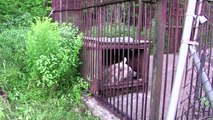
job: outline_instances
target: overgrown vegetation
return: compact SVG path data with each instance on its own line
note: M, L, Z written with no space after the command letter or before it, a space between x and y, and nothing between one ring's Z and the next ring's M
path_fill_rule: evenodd
M77 28L75 28L72 24L66 25L61 26L63 27L58 27L58 23L51 23L50 19L36 19L36 24L32 24L31 31L28 32L26 40L26 56L27 70L30 74L30 82L33 82L30 85L31 88L36 88L38 87L49 93L46 94L55 96L55 94L52 94L52 91L59 91L64 93L71 92L69 88L75 88L74 86L77 82L81 81L79 74L78 68L80 64L79 57L79 52L82 45L82 36L79 32Z
M131 25L131 26L126 25L122 23L116 23L118 24L114 23L113 24L111 23L107 23L103 24L104 25L97 27L99 26L93 26L91 30L87 31L90 32L92 32L92 35L95 37L99 37L97 36L104 37L109 37L107 38L116 37L122 37L129 36L133 38L136 38L136 31L137 33L136 28L137 30L136 26ZM149 38L151 37L151 40L154 40L155 38L156 23L155 19L152 19L151 24L152 24L151 29L148 25L146 29L145 26L140 33L140 37L141 36ZM100 33L97 32L100 31ZM151 30L153 31L150 31Z
M52 23L51 19L43 18L36 18L30 27L22 27L6 29L0 33L0 62L3 64L0 64L0 85L8 94L8 100L3 99L0 97L0 118L1 120L14 119L26 120L29 119L41 120L46 119L48 120L53 119L73 120L80 119L95 119L80 101L82 89L88 89L88 84L84 83L80 76L79 69L80 62L79 57L79 52L82 45L82 36L78 29L73 24L65 24L60 27L57 23Z
M13 0L1 0L0 3L0 32L7 28L22 26L27 26L31 23L29 23L32 19L33 17L38 16L43 17L47 15L50 12L51 8L51 0Z
M86 120L95 119L80 100L82 90L88 89L88 84L84 83L80 76L79 69L80 62L79 57L79 52L82 45L82 36L78 29L72 24L65 24L59 27L58 23L53 23L51 19L43 18L49 14L52 0L19 0L13 1L9 0L0 1L0 57L0 93L2 89L7 93L4 98L0 95L0 120L59 120L57 119L66 120Z
M103 27L102 29L97 27L98 26L93 26L92 29L93 36L97 37L98 36L107 37L111 38L112 37L118 37L129 36L133 38L135 37L134 32L135 32L134 30L134 26L130 26L123 24L116 23L110 24L111 23L106 23L106 24L101 27ZM98 31L102 32L100 33L98 33ZM102 30L98 30L99 29L100 29Z
M17 102L13 103L15 102L10 103L10 104L6 102L1 98L0 99L0 119L3 120L93 120L95 119L83 104L77 104L70 101L69 100L69 99L62 98L58 99L54 98L50 98L44 101L33 101L33 100L26 102L28 101L26 101L22 103L20 101L17 105Z

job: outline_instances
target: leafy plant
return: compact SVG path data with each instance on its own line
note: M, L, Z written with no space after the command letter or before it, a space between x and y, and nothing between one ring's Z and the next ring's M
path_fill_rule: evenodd
M6 118L5 117L5 113L4 109L5 109L4 105L3 100L4 99L0 98L0 107L1 105L0 110L0 119Z
M0 63L4 63L2 64L0 64L0 68L2 69L6 67L13 66L18 66L20 68L24 67L24 64L23 60L25 59L25 53L24 55L25 47L25 37L27 30L28 29L21 29L21 28L17 30L17 28L15 29L9 29L3 30L5 31L0 34L0 55L1 55L0 59Z
M205 107L210 107L210 105L209 101L206 97L202 97L200 98L201 104L202 105Z
M25 65L24 61L25 59L25 38L27 29L17 28L19 29L7 29L3 31L5 32L0 33L0 63L3 63L1 64L0 65L0 87L3 87L9 93L10 99L16 99L22 97L23 89L25 88L26 84Z
M28 71L31 72L31 79L34 79L37 85L43 87L47 86L49 87L57 81L53 81L58 74L59 71L56 71L58 66L57 66L60 61L56 60L58 59L56 55L59 54L60 43L60 39L61 39L59 31L57 29L59 24L55 23L51 23L49 19L45 18L45 19L36 18L36 23L31 24L31 29L28 33L27 39L26 42L26 47L27 65ZM57 75L53 76L56 72Z
M49 94L56 90L64 91L64 92L72 90L74 86L73 85L78 82L80 60L79 59L79 54L82 44L82 36L74 25L70 24L66 25L62 25L60 28L57 23L51 23L51 19L45 18L41 19L37 17L36 23L32 24L31 29L32 30L28 32L28 36L26 42L26 49L27 47L26 53L27 59L26 61L28 66L27 67L30 74L31 87L40 87L43 89L49 89Z
M51 19L43 18L36 18L34 24L30 19L31 26L26 27L22 25L18 27L13 26L9 29L6 29L0 33L0 62L3 64L0 64L0 85L8 94L8 101L4 102L3 103L0 96L0 120L13 119L61 119L65 120L72 119L95 119L81 102L81 93L83 89L88 89L88 83L85 83L80 76L79 69L80 61L79 56L82 45L82 35L76 27L72 24L65 24L60 27L57 23L52 23Z
M50 9L50 4L51 0L26 0L18 0L14 1L8 0L3 0L5 1L0 1L0 10L1 8L0 15L0 32L2 31L6 28L11 27L24 26L28 26L30 25L29 21L31 21L28 19L31 19L36 16L38 16L42 17L46 15L47 15L51 8Z
M6 101L5 101L0 98L0 118L1 120L5 120L9 119L14 120L18 119L19 120L44 120L54 120L58 119L67 120L96 120L98 119L93 116L92 116L91 112L87 110L86 106L84 104L80 103L73 103L69 98L63 97L65 98L49 98L44 101L37 101L31 100L31 101L11 102L11 105L7 104Z

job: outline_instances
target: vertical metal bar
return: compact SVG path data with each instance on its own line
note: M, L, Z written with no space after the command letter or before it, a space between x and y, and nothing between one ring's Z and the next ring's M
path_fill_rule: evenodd
M77 12L73 11L71 15L73 16L72 21L75 25L77 25L75 20L76 16L75 13ZM75 0L74 1L73 0L71 4L73 8L75 4Z
M188 51L188 43L184 42L181 45L179 56L179 60L177 61L181 61L183 62L179 62L177 68L175 79L172 91L169 107L167 116L167 120L173 120L175 117L176 110L177 106L178 100L181 84L184 67L186 62L186 58ZM182 40L189 41L191 33L192 24L193 20L193 16L190 15L194 14L195 9L196 1L193 0L189 0L187 11L187 15L185 20L184 29L182 37Z
M189 95L187 107L188 110L186 112L186 119L188 120L189 118L189 116L191 104L192 99L191 101L191 97L193 90L192 92L193 87L193 83L194 71L194 67L192 67L191 72L192 70L190 82ZM191 69L187 70L188 71Z
M118 47L118 62L122 61L121 58L121 54L120 56L121 50L121 38L120 40L121 36L121 28L120 30L121 24L121 19L120 14L121 16L121 10L120 9L121 5L119 4L117 4L117 11L116 9L117 13L118 20L116 24L118 24L118 31L115 32L118 32L118 36L116 37L119 37L118 40L119 38L118 42L119 40ZM117 107L119 111L120 101L120 97L121 96L117 95ZM120 78L122 76L119 71L118 77ZM120 64L119 64L118 68L120 71L121 67ZM120 95L120 89L119 89L117 91ZM117 27L116 28L117 30Z
M56 5L55 4L55 0L52 0L52 5L51 3L52 9L53 10L52 17L53 21L55 21L55 14L57 13L54 12Z
M125 3L122 3L123 17L123 21L122 26L123 24L123 30L127 29L126 28L125 26L126 12L125 7ZM124 110L124 81L122 84L122 98L121 102L122 100L121 107L122 105L121 111L123 114ZM123 36L123 40L122 43L123 41L122 48L122 52L123 56L122 54L123 58L126 57L125 54L125 47L124 49L125 45L125 40L124 42L125 37L125 33L124 31L122 38ZM124 72L122 75L123 79L124 77ZM124 68L123 69L124 71Z
M109 27L109 20L110 16L109 13L110 15L109 8L111 7L107 6L106 7L106 23L105 30L105 34L107 41L106 39L106 44L104 45L109 45L109 41L110 42L108 38L109 34L108 35ZM108 72L109 64L109 48L105 48L107 49L103 49L105 50L106 58L105 57L106 61L106 68L105 66L106 70L104 70ZM106 90L106 96L108 96L110 97L108 94L110 93L109 86L109 74L105 75L106 77L106 87L107 85ZM109 104L109 98L107 97L107 101ZM104 74L106 74L105 72Z
M149 12L149 21L151 21L151 25L148 26L150 26L149 29L150 27L149 33L149 37L147 41L145 38L145 58L144 62L145 68L144 66L145 70L144 68L145 72L144 79L145 79L143 84L145 93L145 99L144 114L144 120L146 120L147 116L146 117L147 112L148 100L148 96L149 92L148 94L149 78L149 68L150 58L151 44L153 39L155 39L155 36L153 34L153 30L155 33L155 25L156 25L154 20L156 19L153 19L153 9L152 4L148 4L150 10L148 10ZM147 43L148 41L148 45L147 47Z
M96 43L95 38L96 40L97 34L96 37L93 33L93 37L92 40L88 41L89 43L90 44L91 44L90 50L89 50L91 54L89 57L90 57L90 61L91 63L89 65L89 69L88 69L92 80L93 80L94 87L95 91L94 90L95 93L94 94L99 97L99 90L97 90L98 88L96 86L97 83L99 86L99 81L96 81L94 73L94 66L93 68L94 64L94 58L93 60L95 52L94 49ZM95 26L92 30L93 32L91 33L97 32L96 29L97 25L96 27L96 19L91 20L93 21L93 26ZM93 15L96 16L97 16L96 11L95 13L95 8L93 11Z
M159 118L160 99L161 92L162 74L163 61L164 45L165 34L166 20L166 12L167 0L163 0L161 1L157 1L156 16L156 38L154 42L155 42L155 47L156 45L154 52L154 61L153 66L154 64L153 75L151 93L151 107L150 116L150 120L154 120Z
M83 72L82 75L83 73L83 77L87 83L88 81L86 77L85 70L84 66L85 68L85 61L84 60L88 59L86 58L85 49L85 36L87 36L87 31L84 31L83 36L84 36L83 39L83 44L82 53L81 53L83 57L82 58L81 60L82 62L81 72ZM83 21L86 21L84 20L88 17L86 16L84 16ZM67 7L66 8L68 9L68 5L66 5ZM68 0L66 0L67 2L68 4ZM66 13L67 13L67 12L66 11ZM67 17L67 19L68 19L68 18Z
M131 35L130 37L130 19L131 9L131 5L129 1L128 4L128 20L127 18L128 23L127 21L128 26L127 30L128 40L128 49L127 47L128 51L128 54L127 59L128 63L125 64L129 64L127 65L130 66L130 62L129 61L131 56L130 55L130 50L131 46L129 46L133 44L129 42L131 42L130 39ZM127 87L127 97L129 98L130 97L130 101L129 99L130 103L130 106L129 104L130 109L128 110L131 110L129 112L127 111L128 114L130 112L130 116L129 116L131 120L132 118L132 110L131 112L132 108L133 101L132 100L131 102L132 96L129 96L130 89L133 89L133 87L131 83L132 81L132 77L130 82L130 78L129 80L130 76L129 75L131 74L129 69L131 68L128 67L127 70L127 80L128 78ZM128 102L127 103L128 105Z
M116 42L115 38L116 34L116 18L115 20L116 16L116 7L114 3L113 5L113 9L114 13L113 11L114 18L113 16L114 19L113 20L112 27L114 27L113 36L113 41L114 39L113 44L113 54L112 52L113 56L113 64L116 64L116 49L115 44L116 46L115 40ZM113 89L113 106L115 106L115 97L114 96L116 93L115 85L119 82L118 81L116 77L116 67L114 67L113 70L114 77L113 80L114 78ZM115 107L113 107L113 110L115 110Z
M98 32L97 40L96 55L97 55L96 58L97 63L94 64L97 64L96 73L97 71L97 80L99 80L101 85L99 86L103 87L99 89L101 89L101 92L100 95L102 101L104 99L103 94L104 89L103 88L104 84L102 79L100 79L100 69L101 59L100 55L101 57L100 48L101 43L102 37L101 39L102 35L101 32L102 34L102 7L97 7L97 13L96 11L97 15L97 34ZM99 1L102 2L102 0Z
M133 42L134 46L138 49L133 49L133 56L134 60L131 60L134 61L136 60L134 59L139 59L134 57L138 57L135 55L135 51L138 51L139 49L138 45L140 44L136 43L137 40L134 38L136 38L135 33L136 29L135 31L136 21L136 3L137 2L133 1L133 19L132 17L133 21L133 25L132 23L133 29L133 37L134 41ZM136 98L135 113L135 119L137 120L138 118L138 105L139 107L138 100L139 102L138 98L139 100L139 94L138 96L139 92L139 74L140 74L138 69L139 63L138 61L137 63L137 67L135 69L137 72L136 81L137 79L136 94ZM133 65L134 67L134 64Z
M113 5L110 5L110 9L113 10L112 12L111 10L111 14L110 23L110 32L111 30L110 35L110 46L113 46L112 38L113 36L112 32L113 28L112 30L113 24L113 12L114 10L113 9ZM114 47L110 47L110 65L114 64L112 62L113 48ZM111 79L115 79L110 76L110 86L114 85L113 84L111 81ZM113 93L113 89L110 89L110 95L114 94ZM110 97L110 103L112 106L112 97ZM112 72L112 68L110 66L110 72Z
M175 32L174 34L175 30L174 32L175 28L174 30L174 24L175 20L174 22L175 13L176 9L175 11L176 5L175 4L176 0L172 0L172 6L175 6L171 8L171 15L170 20L171 18L170 23L170 29L169 27L170 31L170 42L171 42L169 47L170 49L170 53L172 53L173 59L172 66L173 70L172 68L172 73L171 80L172 78L171 85L171 90L173 85L174 79L174 75L175 71L174 66L175 68L175 56L176 56L175 52L176 52L174 48L176 47L174 47L175 45L175 38L174 40L175 36Z
M165 106L166 108L165 103L166 105L165 101L166 103L166 98L167 94L169 94L167 91L167 83L169 79L168 78L168 70L169 64L168 66L169 56L169 46L170 32L170 22L169 22L167 27L166 30L167 28L167 33L168 35L166 39L168 38L168 40L165 44L166 47L167 45L165 52L166 50L166 54L165 63L166 61L165 72L164 84L163 93L163 97L162 110L161 119L164 119L165 113ZM168 4L168 8L170 11L171 6L170 2L172 1L170 0L169 0ZM169 19L171 14L170 13L167 14L168 16ZM170 18L169 21L171 20Z
M56 12L55 20L58 22L59 22L59 16L60 12ZM59 10L60 9L59 2L61 2L56 0L56 8L54 9Z
M180 7L180 0L176 0L175 3L176 8L175 15L176 15L175 18L175 27L174 25L175 29L174 27L175 32L175 36L174 47L174 53L178 52L177 51L178 45L178 37L179 23L178 25L179 21L179 17L180 17L179 13L180 9L179 11ZM175 57L176 59L176 55L174 55L174 60L176 60ZM175 61L174 62L175 64Z
M105 103L107 100L107 95L106 97L107 88L106 84L104 83L106 83L106 79L105 79L103 74L106 61L105 58L106 60L106 55L104 51L104 48L103 48L105 44L105 39L106 41L105 36L105 26L106 20L106 16L105 12L106 14L105 6L101 9L103 9L102 13L103 13L102 19L103 17L102 23L103 21L102 26L102 37L101 44L102 42L101 47L101 49L100 47L102 54L101 58L102 58L101 70L100 75L101 73L101 79L103 82L103 91L104 93L103 94Z
M167 12L168 25L166 27L166 32L168 36L164 39L167 39L167 43L166 41L165 46L167 46L165 52L166 56L165 60L166 58L165 62L166 64L165 68L165 72L164 77L165 75L164 81L163 96L162 110L161 119L164 119L165 114L166 100L166 99L168 95L166 94L170 94L167 90L167 86L170 86L166 84L168 84L170 79L167 78L169 78L168 73L169 69L168 71L168 67L171 67L168 65L169 59L170 46L170 42L171 40L169 39L173 38L169 35L171 35L171 30L172 24L171 20L172 22L172 18L171 15L172 17L171 11L173 10L171 10L173 5L172 4L172 0L169 0L168 3L168 8L167 6L168 11Z
M176 19L174 20L175 26L174 25L175 28L172 27L172 31L174 31L174 41L173 48L174 46L173 57L173 70L172 73L173 71L172 78L172 84L171 85L173 86L174 77L175 69L176 61L177 53L176 55L177 49L177 47L178 43L177 45L178 41L178 30L179 28L178 23L179 19L178 21L179 15L179 3L180 5L179 0L175 1L174 0L174 4L176 7L176 11L174 11L176 16L174 18Z
M146 82L146 76L145 78L146 74L146 70L144 69L146 65L145 62L146 62L147 48L146 46L147 42L146 44L148 37L148 33L150 30L150 28L147 28L150 26L147 26L147 21L148 23L147 19L149 18L148 15L148 9L147 4L149 3L145 3L144 6L144 17L145 15L144 20L144 27L145 29L144 36L145 34L144 39L144 46L143 55L144 53L142 61L143 62L142 64L143 66L142 71L141 71L144 77L143 77ZM146 99L145 99L147 95L145 94L143 94L142 101L143 101L142 104L142 113L144 120L146 119L145 112L145 103ZM146 93L145 88L143 91Z
M63 24L62 23L62 12L60 12L59 15L59 25ZM62 10L62 0L59 0L59 6L60 8L58 9Z
M135 51L135 50L137 46L134 42L135 42L135 34L132 35L132 31L134 34L135 20L134 22L135 18L135 1L132 1L131 4L132 11L129 13L133 13L131 14L130 23L130 36L132 39L133 40L131 44L134 46L131 48L132 56L131 54L131 59L132 63L131 61L132 70L135 71L136 71L134 66L136 65L134 63L135 59L135 55L134 57ZM133 83L135 79L134 77L134 73L132 73L132 84L131 99L131 118L134 119L133 116L133 114L136 114L134 115L137 116L137 106L138 105L137 102L133 107L133 103L135 103L133 100L134 100L133 98L135 97L133 93L133 92L137 92L138 91L134 91L135 87L135 85ZM134 110L136 113L133 113L133 110L134 109L136 109L136 110ZM132 24L131 22L132 20Z
M129 79L127 82L127 95L126 104L127 102L126 107L126 112L128 115L129 105L129 93L128 95L129 91ZM130 12L130 3L129 2L127 3L128 7L128 11L127 15L128 13L127 20L128 27L127 30L129 31L129 26L128 22L129 24ZM128 36L128 42L127 46L128 44L127 49L127 60L128 62L130 58L129 53L130 55L129 51L130 47L129 49L130 43L130 39ZM127 70L127 76L129 73L129 67ZM128 34L129 37L129 32L126 34Z
M67 19L67 11L64 11L63 15L64 13L63 18L63 22L68 22L66 21ZM63 9L67 10L67 0L63 0L63 4L61 5L63 5Z
M83 12L83 21L82 19L83 23L82 22L83 25L81 26L84 26L82 30L85 37L86 35L87 37L87 30L89 23L90 22L86 22L87 17L89 14L88 15L88 10L85 10L85 12Z
M141 1L135 1L133 7L134 5L134 11L133 16L134 16L133 20L134 24L133 27L134 25L134 30L135 42L137 49L135 50L137 54L136 53L137 68L136 66L137 72L137 86L136 103L136 118L134 119L141 119L143 118L142 113L143 115L142 111L143 107L138 105L139 104L139 94L140 90L138 90L142 88L139 87L139 83L142 82L138 80L141 79L143 80L143 77L142 72L140 68L142 67L141 64L141 58L140 60L141 56L140 51L142 48L140 48L140 33L139 26L142 26L142 21L141 17L142 11L143 13L141 6L142 8L142 4ZM138 5L136 9L136 4L139 4L139 7ZM140 15L136 17L136 14ZM141 99L140 101L143 102ZM142 92L144 91L142 90L141 90ZM140 113L137 112L141 111L140 112ZM136 27L137 25L137 29ZM142 87L144 87L143 85ZM139 116L140 115L142 116Z
M179 0L175 0L174 2L173 0L173 6L175 6L173 9L173 14L176 16L174 16L170 19L176 18L173 20L171 20L175 22L173 22L172 22L172 36L170 37L174 38L174 41L172 42L173 52L172 50L173 55L173 59L172 68L173 68L172 71L172 82L171 87L172 89L174 79L175 69L176 61L177 53L176 55L177 49L178 33L178 25L179 9ZM174 23L174 26L173 24Z
M137 24L136 38L138 43L136 44L138 44L137 55L137 61L139 65L137 67L137 71L139 72L138 79L146 80L144 78L143 71L144 67L143 69L143 64L144 50L143 52L144 48L139 48L141 47L141 43L140 43L143 39L144 36L141 37L141 32L143 31L144 23L143 25L144 20L143 13L145 12L143 3L141 2L143 1L138 1L139 6L138 9L139 9L138 12L139 15L137 21L138 19ZM140 105L140 113L141 111L140 116L141 118L139 119L144 119L143 112L144 114L143 109L144 109L143 102L144 102L143 95L144 94L143 92L141 96L140 96L142 105ZM141 91L144 92L143 90L144 86L143 86ZM144 45L143 42L142 44Z

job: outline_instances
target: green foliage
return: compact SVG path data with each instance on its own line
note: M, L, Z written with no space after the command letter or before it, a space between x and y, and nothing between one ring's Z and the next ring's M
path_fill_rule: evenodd
M154 52L155 43L154 45L155 41L154 43L156 36L156 21L154 17L152 20L152 30L151 28L152 31L149 30L151 29L146 30L148 31L147 36L148 36L151 37L152 42L151 47L151 54L155 53ZM150 32L151 32L151 36L150 36Z
M0 59L1 64L0 65L0 86L3 86L4 89L9 92L9 97L11 100L24 99L41 99L49 95L61 95L70 92L74 94L73 99L79 99L80 91L83 86L82 81L79 77L79 65L80 67L79 53L82 46L82 36L74 25L70 24L59 27L57 23L51 23L51 20L46 18L42 19L39 18L35 19L36 23L32 23L30 30L25 28L12 29L6 30L0 34L0 55L2 56ZM72 90L76 91L78 92L72 92Z
M156 25L156 21L154 17L152 20L152 27L150 31L150 28L147 29L144 27L140 34L142 35L148 36L146 37L151 37L151 39L153 42L155 39ZM147 35L145 35L145 34L146 34ZM150 35L151 33L151 36Z
M19 0L13 1L9 0L0 1L0 64L0 85L8 94L8 101L3 100L0 96L0 120L13 119L34 119L38 120L43 119L61 119L66 120L74 119L72 120L81 119L94 119L84 106L80 102L82 88L87 89L89 85L80 78L79 69L80 62L79 57L79 52L82 45L82 36L74 25L70 24L59 27L57 23L51 23L51 19L32 19L37 16L46 16L50 11L50 4L51 0Z
M52 2L50 1L52 0L14 0L1 0L0 3L0 31L4 30L5 28L18 26L20 25L24 26L22 25L28 26L29 24L30 19L32 20L33 17L38 16L42 17L43 16L47 15L51 8L50 7L48 3Z
M210 103L208 99L206 97L202 97L201 99L200 97L201 105L205 107L210 107Z
M52 86L53 84L57 83L57 79L59 79L60 75L63 71L64 70L61 70L63 66L59 66L62 61L60 57L64 54L60 49L60 38L61 40L60 34L58 29L58 24L54 23L52 24L49 19L42 19L37 18L35 23L32 24L31 29L28 33L26 43L26 59L28 71L31 73L31 79L35 80L37 86L48 87ZM66 54L65 52L65 56L66 58ZM61 63L64 64L66 63Z
M122 23L122 24L115 23L111 24L109 23L107 23L101 27L103 27L103 30L102 28L99 34L98 32L98 28L99 30L98 26L93 26L92 28L92 32L94 37L98 37L98 34L102 37L107 37L111 38L112 37L120 37L129 36L133 38L135 38L135 36L136 28L133 26L129 26ZM156 23L155 19L152 19L152 26L151 30L153 31L150 31L150 28L146 28L144 27L142 31L141 30L140 35L144 36L151 37L151 39L154 40L155 38ZM151 33L151 36L150 35Z
M0 110L0 118L1 120L5 118L6 114L5 116L5 105L4 101L2 97L0 97L0 107L1 105Z
M28 27L31 23L33 21L33 17L29 12L28 14L27 12L17 17L9 19L6 19L5 22L4 21L1 25L0 23L0 32L4 30L6 28L11 28L15 27L13 28L22 27Z
M0 32L0 62L3 64L0 64L0 86L7 92L9 101L5 101L0 97L0 120L15 119L33 119L37 120L46 119L80 120L89 119L95 119L81 102L81 93L83 89L88 89L88 83L85 83L80 76L79 69L80 63L79 56L79 52L82 46L82 35L76 27L72 24L65 24L59 27L57 23L52 23L51 19L43 18L36 18L32 24L32 20L27 21L32 25L30 27L22 26L18 27L14 26L9 29L6 29L2 32Z
M11 96L10 99L14 99L19 98L22 96L23 91L22 91L25 86L26 82L25 83L26 78L25 69L24 71L25 65L24 61L25 59L25 37L27 30L28 29L17 28L19 29L7 29L3 31L0 35L0 63L3 63L1 64L0 65L0 87L2 87L11 94L8 94Z
M70 93L70 97L74 100L76 100L73 102L77 102L80 101L81 97L81 93L82 89L84 89L88 90L89 88L89 84L86 82L82 80L84 79L81 78L76 79L78 80L77 84L74 85L72 91Z
M0 82L0 86L4 86L2 87L7 91L8 91L10 101L11 100L25 99L24 98L24 94L26 87L26 76L22 71L21 73L20 69L14 66L12 67L11 67L1 70Z
M62 25L60 28L57 23L51 23L51 19L46 18L42 19L37 18L35 24L32 24L31 29L28 33L26 44L27 67L30 74L30 81L32 82L31 87L39 87L51 90L50 94L52 90L58 90L66 92L71 90L68 89L76 89L74 85L78 80L79 73L78 69L80 64L79 56L79 52L82 46L82 35L79 33L78 29L71 24L66 25Z
M93 117L91 113L87 110L86 106L81 103L75 104L77 103L73 103L67 98L51 98L47 99L44 101L28 101L30 102L24 101L16 103L12 102L11 105L7 103L8 102L0 98L0 119L3 120L7 120L9 119L14 120L18 119L19 120L59 120L57 119L64 120L93 120L97 119Z
M2 64L0 64L0 68L5 68L11 66L19 66L19 68L24 67L24 63L23 62L25 55L24 53L25 49L25 34L27 31L27 29L5 29L0 35L0 55L1 55L0 59L0 63L4 63Z
M103 26L101 26L105 28L101 31L100 36L105 37L110 37L108 38L114 37L118 37L131 36L133 39L135 35L134 34L134 26L129 26L122 23L122 24L115 23L111 24L109 23L107 23ZM93 26L92 28L93 34L96 38L97 37L99 33L98 32L98 28L97 26Z

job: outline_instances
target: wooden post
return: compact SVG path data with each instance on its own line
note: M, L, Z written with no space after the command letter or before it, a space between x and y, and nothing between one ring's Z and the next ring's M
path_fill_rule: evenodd
M165 38L166 20L166 14L167 4L167 0L157 0L156 3L157 3L156 12L156 35L154 43L155 46L154 51L154 55L153 60L154 58L153 65L153 76L151 84L151 95L150 112L150 120L159 120L160 101L161 93L162 78L163 62L163 58L165 42Z

